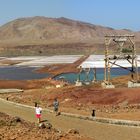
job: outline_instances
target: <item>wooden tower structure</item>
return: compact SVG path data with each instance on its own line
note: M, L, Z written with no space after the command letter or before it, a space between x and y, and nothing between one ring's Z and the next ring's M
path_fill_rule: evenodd
M106 35L105 38L105 60L104 77L104 85L110 86L110 88L114 88L110 80L111 77L110 72L111 68L115 65L116 66L127 70L130 71L131 75L131 82L133 83L137 83L139 80L138 72L137 59L135 44L135 36L133 35ZM123 64L117 63L119 60L127 60L131 67L125 67ZM111 53L109 52L112 50L114 50ZM110 49L111 46L112 49Z

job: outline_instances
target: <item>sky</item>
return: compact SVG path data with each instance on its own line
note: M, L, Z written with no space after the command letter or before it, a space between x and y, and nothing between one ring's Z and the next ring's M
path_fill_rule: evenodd
M140 0L0 0L0 25L2 25L12 20L19 18L26 17L39 16L43 16L55 18L64 17L76 20L78 20L94 24L99 25L110 27L117 29L130 29L136 31L140 31Z

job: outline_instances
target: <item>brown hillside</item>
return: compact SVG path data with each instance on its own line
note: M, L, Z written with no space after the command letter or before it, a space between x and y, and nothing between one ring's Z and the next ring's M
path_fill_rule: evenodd
M19 55L24 53L25 56L29 51L29 54L33 54L37 52L50 54L53 53L75 53L75 51L79 53L90 53L92 47L93 51L91 52L101 52L100 49L98 51L99 46L103 44L104 36L104 35L109 34L136 34L137 41L140 37L140 33L138 32L136 33L129 30L123 29L125 30L116 30L112 28L100 26L82 22L69 19L65 18L54 18L40 17L35 17L21 18L10 22L0 27L0 48L2 52L12 51L11 52L10 54L14 54L17 50ZM68 51L66 52L66 48L68 48ZM51 48L53 48L53 51L51 51ZM102 45L102 49L103 48L105 47ZM47 49L45 53L44 50ZM26 50L26 53L23 52ZM11 49L12 47L12 50L8 50ZM82 49L80 48L83 47ZM77 50L75 49L78 48Z

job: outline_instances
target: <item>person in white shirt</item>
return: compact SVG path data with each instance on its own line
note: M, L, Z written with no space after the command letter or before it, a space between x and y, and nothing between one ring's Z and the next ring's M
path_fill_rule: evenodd
M37 106L35 108L36 118L38 119L38 123L42 122L41 121L41 117L42 109L43 108L39 107L38 103Z

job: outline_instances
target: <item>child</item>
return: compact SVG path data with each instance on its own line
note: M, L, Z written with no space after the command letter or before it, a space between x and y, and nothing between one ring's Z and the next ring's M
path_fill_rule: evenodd
M36 107L35 106L35 111L37 119L38 119L38 123L42 122L41 121L41 117L42 109L43 108L39 107L38 103Z

